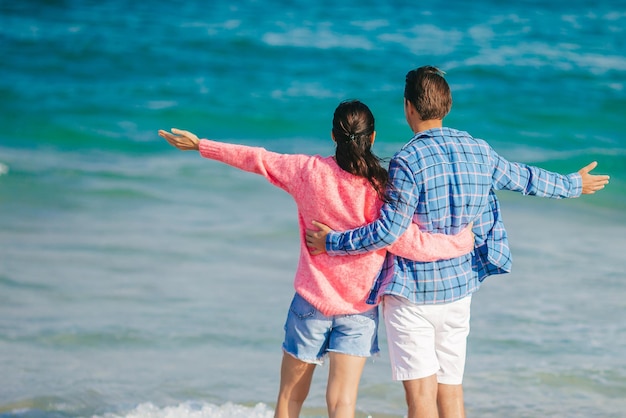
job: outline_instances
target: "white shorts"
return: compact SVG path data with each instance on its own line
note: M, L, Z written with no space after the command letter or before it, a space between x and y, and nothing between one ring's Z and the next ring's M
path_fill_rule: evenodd
M471 295L455 302L444 304L416 305L402 297L387 295L383 297L383 313L386 329L393 380L399 381L420 379L436 374L439 384L462 385L465 364L467 336L469 332Z

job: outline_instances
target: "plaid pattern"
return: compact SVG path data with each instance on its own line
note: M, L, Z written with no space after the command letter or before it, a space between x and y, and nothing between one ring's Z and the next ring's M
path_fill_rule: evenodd
M489 275L510 272L512 259L498 201L495 191L503 189L542 197L563 198L580 196L582 189L582 178L577 172L566 176L523 164L509 162L498 155L485 141L471 137L468 133L448 128L437 128L416 134L391 160L389 168L391 182L390 189L391 201L383 206L378 220L368 225L341 233L333 232L328 235L326 245L330 255L357 254L382 248L392 243L415 221L423 231L456 234L472 221L476 244L474 252L461 257L433 262L417 262L388 254L378 279L373 288L368 303L376 303L383 294L400 295L417 304L446 303L461 299L477 290L483 280Z

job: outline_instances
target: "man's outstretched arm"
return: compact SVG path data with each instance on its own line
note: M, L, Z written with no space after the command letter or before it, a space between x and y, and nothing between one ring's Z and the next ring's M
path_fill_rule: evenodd
M589 173L598 165L595 161L582 168L578 172L574 172L567 175L549 171L538 167L516 162L509 161L499 155L494 150L490 148L492 163L494 168L493 177L493 189L498 190L506 190L518 192L527 195L557 199L578 197L582 194L592 194L604 188L609 181L609 175L597 175Z

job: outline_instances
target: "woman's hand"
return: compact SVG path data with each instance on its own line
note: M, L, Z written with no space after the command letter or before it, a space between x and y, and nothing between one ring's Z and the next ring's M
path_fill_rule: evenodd
M199 146L199 141L198 137L194 134L188 131L172 128L171 133L163 130L159 130L158 134L169 142L173 146L181 150L198 150Z

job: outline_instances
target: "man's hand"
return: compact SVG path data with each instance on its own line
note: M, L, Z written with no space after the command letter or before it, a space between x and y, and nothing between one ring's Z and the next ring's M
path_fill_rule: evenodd
M174 128L171 131L171 133L163 130L159 130L158 134L169 142L173 146L181 150L198 150L199 146L199 140L197 136L189 131L181 130Z
M326 236L333 230L326 225L313 220L311 223L319 229L317 231L309 229L306 230L306 242L310 252L313 255L317 255L322 254L326 252Z
M582 177L582 194L592 194L599 190L603 189L605 185L609 183L609 175L596 175L590 174L590 171L594 169L598 165L595 161L577 171Z

